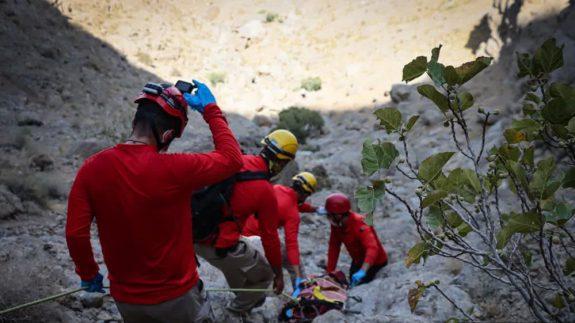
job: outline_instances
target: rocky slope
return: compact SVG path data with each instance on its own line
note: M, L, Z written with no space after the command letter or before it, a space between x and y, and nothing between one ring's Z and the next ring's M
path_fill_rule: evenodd
M514 80L513 51L530 49L552 34L565 45L567 67L560 78L574 82L575 60L575 16L565 1L528 1L504 11L491 7L491 1L412 1L408 6L402 1L375 2L369 1L240 2L122 1L22 1L0 0L0 43L5 44L0 52L0 129L0 278L0 308L76 287L77 279L63 239L67 192L77 169L85 157L127 136L133 110L131 100L145 81L184 78L215 79L213 73L225 73L224 82L213 86L219 101L228 113L231 126L246 150L256 150L255 143L273 127L276 112L294 103L320 110L326 122L324 134L310 139L292 169L325 170L324 187L311 200L318 205L333 190L350 194L366 178L361 174L360 153L364 138L385 138L372 113L376 107L395 105L405 114L421 113L420 126L414 134L414 154L419 161L436 151L449 149L448 135L441 126L441 116L409 86L397 85L403 64L443 42L444 60L456 64L486 52L497 57L496 63L468 86L482 107L503 109L502 117L488 129L489 142L495 142L509 118L518 112L521 85ZM442 288L465 309L473 308L478 320L527 320L529 314L517 296L477 276L476 272L450 261L432 259L424 266L405 268L403 258L417 237L407 213L392 200L386 199L376 215L375 226L390 255L390 264L372 284L354 289L351 294L362 296L364 302L348 307L362 314L331 313L319 321L437 321L459 316L453 307L438 295L430 292L412 314L407 303L407 292L416 280L440 279ZM2 317L0 321L119 321L118 311L108 295L102 302L77 295ZM307 272L320 272L324 266L329 226L325 218L304 214L300 243ZM212 148L208 130L197 115L171 151L204 151ZM274 321L282 299L270 297L263 307L254 311L248 321ZM209 287L225 287L223 276L205 263L199 271ZM219 321L237 320L222 308L231 295L213 294L214 309ZM301 79L320 76L323 88L315 93L299 89ZM93 244L102 265L97 236L94 231ZM399 185L400 194L409 194L410 185ZM344 253L340 262L345 270L349 259Z

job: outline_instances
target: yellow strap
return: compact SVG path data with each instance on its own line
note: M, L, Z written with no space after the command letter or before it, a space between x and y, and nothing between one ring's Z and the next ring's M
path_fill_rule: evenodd
M319 286L315 286L313 290L313 294L315 298L321 300L329 302L337 302L337 300L326 297L325 295L321 293L321 287Z

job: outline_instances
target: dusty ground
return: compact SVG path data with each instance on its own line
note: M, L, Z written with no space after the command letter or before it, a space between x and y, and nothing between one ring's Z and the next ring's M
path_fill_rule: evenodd
M562 79L574 83L574 15L566 16L567 1L509 1L507 10L494 8L492 1L210 1L28 1L0 0L0 84L3 90L0 107L0 308L75 287L78 283L63 239L67 193L75 172L85 157L128 136L133 107L131 100L146 81L183 79L224 80L212 87L220 105L229 113L230 123L245 148L250 149L271 127L251 122L255 115L271 116L272 124L277 111L296 104L321 111L326 123L324 135L312 139L298 157L298 169L326 168L330 184L312 198L318 204L332 191L351 193L364 179L359 162L362 140L368 136L379 139L385 134L375 127L373 108L394 104L406 113L421 113L423 127L417 130L414 155L420 160L437 150L446 149L448 139L441 126L440 116L410 88L395 87L394 93L408 93L393 104L389 93L393 84L401 82L401 67L417 55L427 55L431 48L443 43L442 60L455 65L480 55L493 55L497 62L468 86L482 107L503 109L502 118L489 129L493 140L518 109L521 84L514 81L513 51L531 49L551 34L566 45L566 66ZM457 314L452 307L434 294L412 315L406 302L407 292L416 279L440 279L450 293L467 306L475 307L479 319L518 320L530 318L515 296L477 278L476 274L452 262L432 261L423 267L405 268L402 261L416 236L404 211L387 199L376 216L376 227L391 256L391 264L374 284L356 290L359 294L375 295L358 308L363 314L331 319L354 321L441 321ZM110 297L106 297L102 308L85 308L76 296L1 318L0 321L108 321L120 318ZM306 217L302 229L302 253L309 272L319 271L325 257L328 226L324 218ZM203 151L211 148L208 130L198 118L191 120L183 138L173 146L172 151ZM248 318L252 321L273 321L280 302L270 297L264 307ZM223 277L206 265L200 270L211 286L224 286ZM302 79L320 77L322 89L313 93L300 88ZM220 308L230 295L215 295L215 308L220 320L232 319ZM97 238L94 233L94 245L98 252Z

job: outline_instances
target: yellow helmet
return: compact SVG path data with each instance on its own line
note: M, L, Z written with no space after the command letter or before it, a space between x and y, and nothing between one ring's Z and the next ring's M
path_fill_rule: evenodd
M299 174L295 175L292 179L293 183L298 185L306 192L310 194L314 193L317 187L317 180L313 174L309 172L300 172Z
M287 130L279 129L272 132L265 137L261 142L277 159L284 160L293 160L295 156L298 149L298 143L297 139L294 134Z

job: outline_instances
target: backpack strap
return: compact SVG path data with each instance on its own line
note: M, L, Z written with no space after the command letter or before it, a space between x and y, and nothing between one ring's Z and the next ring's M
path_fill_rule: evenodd
M269 181L270 179L270 175L266 172L245 171L234 174L236 182L241 182L255 180L264 180Z

